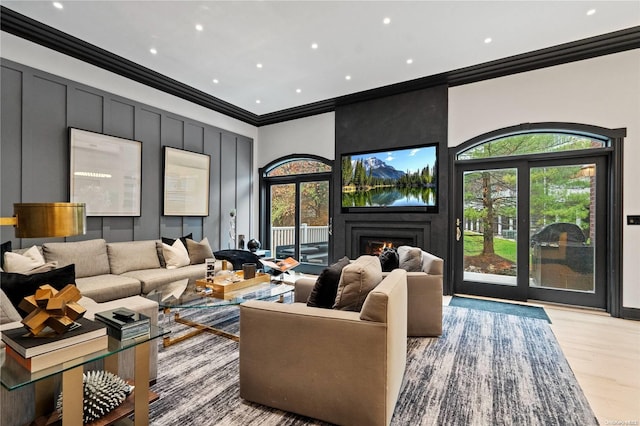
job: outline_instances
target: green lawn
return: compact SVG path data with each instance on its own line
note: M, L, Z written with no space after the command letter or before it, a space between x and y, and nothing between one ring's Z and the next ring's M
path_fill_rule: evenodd
M498 237L494 237L494 250L496 254L514 263L516 262L516 241L503 239ZM481 253L483 245L483 238L482 234L474 233L469 231L465 231L464 238L464 256L473 256L478 255Z

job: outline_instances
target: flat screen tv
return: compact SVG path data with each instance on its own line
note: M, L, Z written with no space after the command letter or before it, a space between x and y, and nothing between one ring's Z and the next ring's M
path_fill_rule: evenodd
M436 144L391 149L343 154L341 158L342 194L342 210L346 212L370 212L377 211L398 212L403 211L437 213L437 160L438 148Z

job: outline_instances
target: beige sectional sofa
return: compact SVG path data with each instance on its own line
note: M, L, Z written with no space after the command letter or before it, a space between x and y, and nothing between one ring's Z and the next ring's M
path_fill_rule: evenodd
M162 268L161 252L161 240L150 240L108 243L103 238L85 241L60 243L46 243L42 245L42 251L46 262L57 261L59 267L74 263L76 273L76 285L83 295L97 302L103 302L141 294L145 295L152 291L172 282L187 278L192 282L205 276L205 263L190 265L174 269Z

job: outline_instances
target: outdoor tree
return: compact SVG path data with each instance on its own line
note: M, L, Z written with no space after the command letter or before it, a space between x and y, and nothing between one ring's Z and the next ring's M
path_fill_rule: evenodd
M584 220L583 227L588 227L589 192L584 190L590 185L588 179L579 179L578 172L581 166L567 166L569 167L532 168L530 207L534 225L538 226L559 221L574 222ZM517 204L517 168L512 168L466 172L464 180L464 211L465 219L478 220L482 223L482 234L483 240L481 256L495 255L494 228L497 216L515 217ZM599 142L573 135L536 133L512 136L488 142L473 148L458 157L462 159L473 159L492 158L581 149L586 149Z

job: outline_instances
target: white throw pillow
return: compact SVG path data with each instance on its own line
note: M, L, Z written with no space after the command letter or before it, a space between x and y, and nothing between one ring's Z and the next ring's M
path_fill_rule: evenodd
M36 246L34 245L22 254L7 252L4 255L4 268L6 272L20 273L24 273L41 266L45 264L44 258Z
M170 246L167 244L163 243L163 255L165 259L167 269L175 269L181 267L186 266L190 264L190 258L186 248L180 239L176 239L174 243Z

